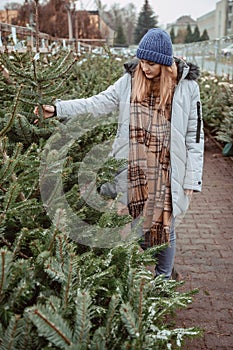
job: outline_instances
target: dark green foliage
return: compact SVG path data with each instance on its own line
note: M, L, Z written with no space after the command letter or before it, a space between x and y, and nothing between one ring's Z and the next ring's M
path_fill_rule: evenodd
M170 35L173 43L190 43L202 41L209 40L209 38L208 33L206 29L204 30L202 35L200 35L200 32L198 27L197 25L192 33L192 30L190 25L189 23L186 29L179 29L176 36L174 33L174 28L171 29Z
M200 82L201 98L203 106L203 115L204 123L210 127L214 131L218 130L219 127L221 123L222 117L222 115L223 105L219 103L216 103L216 99L219 94L220 90L220 89L218 84L220 80L221 79L217 77L213 77L209 74L208 74L204 76L203 77Z
M117 28L117 32L116 37L114 41L114 43L116 46L121 45L119 46L127 45L126 37L125 36L123 30L122 24L119 24Z
M49 221L40 199L39 177L40 155L47 139L49 138L60 123L55 120L40 120L38 124L34 124L35 117L33 111L36 104L49 103L55 98L55 93L59 86L60 90L56 97L73 98L78 96L86 97L91 95L92 84L88 84L92 78L96 93L104 89L124 72L121 64L111 58L89 57L82 57L80 61L74 65L76 58L72 58L71 54L62 53L56 57L45 55L36 60L31 52L22 55L14 54L8 57L6 53L1 55L2 62L8 69L10 73L9 81L2 79L1 84L8 87L4 96L5 106L0 117L1 132L0 153L1 168L0 175L0 204L2 220L0 229L11 242L15 234L25 227L32 229L39 226L47 227ZM64 170L64 183L67 194L72 190L72 186L77 183L77 170L82 159L92 144L99 143L108 138L116 131L116 123L108 126L99 126L87 133L83 131L83 135L68 155L69 162ZM104 72L100 75L97 69L91 69L96 65ZM82 91L75 91L80 84ZM12 95L8 95L8 90L12 90ZM82 207L84 201L80 200ZM76 204L79 202L76 197ZM12 98L15 93L16 97Z
M108 48L106 46L105 51L106 57L95 56L91 57L87 55L87 56L81 58L73 68L73 73L72 86L66 90L66 99L79 98L85 98L91 96L100 92L106 89L110 85L114 83L124 72L123 65L124 62L118 61L111 54Z
M185 39L185 43L189 43L193 42L193 32L192 34L190 23L187 27L187 31Z
M205 29L202 34L200 38L200 41L204 41L209 40L209 36L207 30Z
M200 41L200 32L198 26L196 26L193 33L193 42L197 42Z
M13 349L30 350L38 341L41 345L50 342L58 349L68 349L78 345L85 349L96 346L101 337L105 349L133 348L140 349L144 346L149 349L154 349L156 344L158 349L166 349L168 342L178 347L184 336L198 334L196 329L168 329L164 322L165 317L178 308L183 308L191 302L191 293L182 294L175 291L179 284L175 281L165 282L162 277L154 279L151 273L145 269L145 265L153 262L153 251L148 251L143 254L139 252L137 244L126 245L100 251L90 250L79 254L79 246L69 241L66 236L50 231L46 233L47 237L38 232L40 239L41 254L35 253L30 260L14 259L15 253L6 249L1 251L1 270L5 274L0 276L3 281L0 292L2 310L8 310L4 317L2 312L1 320L5 319L3 326L2 348L6 349L8 343L12 340L14 345ZM33 343L28 328L34 333L35 338ZM36 335L35 330L29 321L30 319L38 331ZM24 305L24 311L17 308Z
M204 123L207 129L220 141L224 143L233 142L232 121L233 121L232 114L232 110L233 102L232 98L233 94L232 88L232 84L225 78L217 76L213 76L209 74L205 74L200 82L201 92L201 98L203 106L203 115Z
M219 130L217 130L217 134L216 138L220 141L224 143L233 143L233 90L231 85L230 84L226 84L222 86L223 94L221 95L224 95L222 101L223 104L224 102L223 109L223 113L222 111L223 118L222 122L219 128Z

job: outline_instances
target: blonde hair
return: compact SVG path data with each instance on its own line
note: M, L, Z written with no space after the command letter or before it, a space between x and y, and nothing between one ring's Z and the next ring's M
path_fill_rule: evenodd
M155 80L146 78L146 77L141 67L141 64L139 63L136 68L134 74L132 84L131 102L141 102L148 97L153 93L157 92L158 88L158 84L155 83ZM177 68L175 62L170 66L160 65L160 82L159 86L160 106L161 109L164 110L167 103L171 100L173 89L176 83L177 79Z

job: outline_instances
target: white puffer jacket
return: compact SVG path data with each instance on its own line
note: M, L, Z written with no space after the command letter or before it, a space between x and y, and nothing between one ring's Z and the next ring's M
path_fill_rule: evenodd
M185 194L184 189L191 189L195 191L201 191L202 181L204 142L202 115L199 87L196 81L199 75L199 71L198 67L194 65L175 58L178 69L178 83L175 90L172 105L170 150L171 164L171 184L173 213L174 217L184 214L189 205L189 197ZM94 96L84 99L78 99L66 101L56 101L57 116L64 119L87 113L91 113L95 116L107 114L111 112L119 110L118 129L113 145L111 155L118 159L128 159L129 145L130 98L131 92L131 75L138 62L137 61L125 65L126 73L118 80L106 90ZM123 194L122 201L127 205L127 172L125 169L116 179L116 191Z

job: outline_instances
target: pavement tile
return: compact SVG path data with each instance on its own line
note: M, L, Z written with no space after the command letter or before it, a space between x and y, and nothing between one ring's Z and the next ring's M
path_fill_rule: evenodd
M227 157L219 156L219 149L212 140L208 139L205 145L203 188L202 193L195 193L192 198L190 208L176 229L177 235L177 250L175 262L176 268L186 282L180 288L181 292L198 288L198 293L194 295L192 304L186 309L178 310L176 317L177 325L185 327L201 327L204 332L202 338L186 339L183 350L233 350L233 236L233 198L232 194L233 184L233 160Z

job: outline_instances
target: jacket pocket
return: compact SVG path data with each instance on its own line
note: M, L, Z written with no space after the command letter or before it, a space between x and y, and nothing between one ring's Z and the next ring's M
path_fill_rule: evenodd
M201 125L201 105L199 101L197 103L197 123L196 138L196 143L199 143L200 141Z

